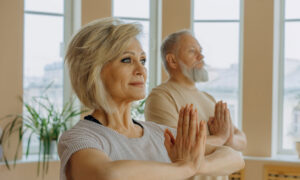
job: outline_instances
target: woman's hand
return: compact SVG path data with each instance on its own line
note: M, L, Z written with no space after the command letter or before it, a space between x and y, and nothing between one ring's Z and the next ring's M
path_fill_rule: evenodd
M232 132L232 124L231 120L230 113L227 107L227 104L222 102L223 101L219 101L215 106L215 116L210 118L207 124L208 124L208 130L209 128L210 135L214 135L222 139L223 144L227 141L230 136Z
M206 126L205 121L198 122L198 114L196 109L193 109L193 105L187 106L180 108L178 124L177 129L177 135L175 139L171 132L167 128L165 134L165 146L167 150L169 156L172 162L188 165L192 170L194 175L204 162L205 151L206 137Z

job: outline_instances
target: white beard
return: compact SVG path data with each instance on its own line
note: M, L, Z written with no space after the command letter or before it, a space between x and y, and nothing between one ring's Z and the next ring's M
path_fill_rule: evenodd
M209 78L208 79L208 74L207 70L203 67L199 69L195 67L194 67L190 69L182 62L180 60L178 61L182 72L184 75L186 77L193 82L207 82ZM194 66L197 65L196 63Z

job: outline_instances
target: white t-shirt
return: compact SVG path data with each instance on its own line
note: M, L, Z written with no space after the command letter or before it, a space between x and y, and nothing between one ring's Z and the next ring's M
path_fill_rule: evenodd
M90 148L94 148L99 150L103 152L112 160L148 160L162 162L171 162L169 158L166 150L164 144L164 131L167 127L173 134L176 138L176 130L168 127L151 122L147 122L137 121L143 128L143 136L139 138L129 138L117 132L112 129L88 120L80 120L73 128L63 133L59 140L58 147L58 153L61 161L60 174L60 180L66 180L65 169L66 165L72 154L82 149Z

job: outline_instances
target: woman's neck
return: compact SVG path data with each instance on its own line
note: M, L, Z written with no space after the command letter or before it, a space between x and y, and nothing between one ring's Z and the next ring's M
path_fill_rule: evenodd
M140 126L134 124L131 118L131 103L121 105L117 106L117 107L113 113L107 113L102 109L96 109L92 114L92 116L98 120L102 125L112 129L128 137L139 137L143 135L143 132Z

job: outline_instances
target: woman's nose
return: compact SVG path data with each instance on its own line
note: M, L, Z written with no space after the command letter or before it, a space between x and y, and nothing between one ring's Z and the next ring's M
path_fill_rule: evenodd
M140 63L136 63L135 68L134 74L137 75L141 76L145 76L146 72L146 70L145 66Z

